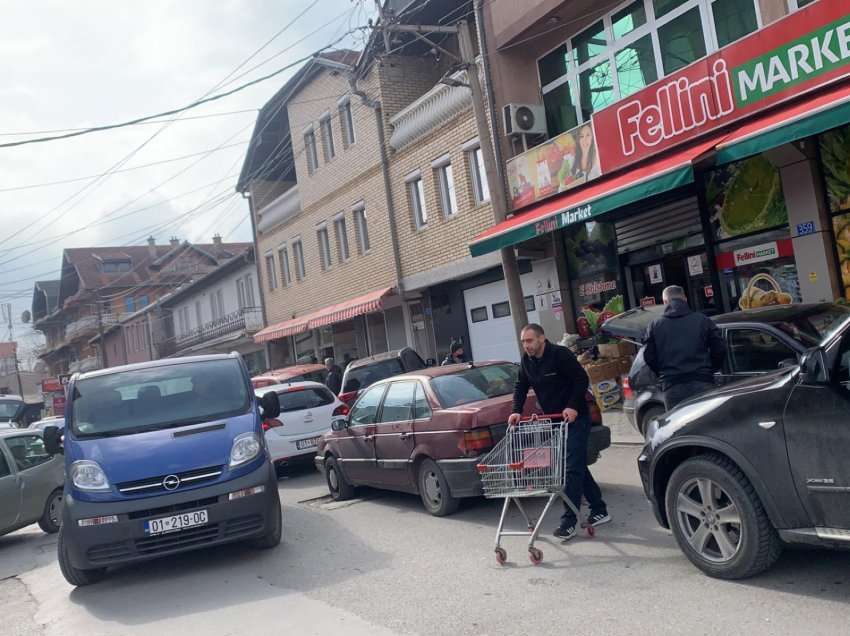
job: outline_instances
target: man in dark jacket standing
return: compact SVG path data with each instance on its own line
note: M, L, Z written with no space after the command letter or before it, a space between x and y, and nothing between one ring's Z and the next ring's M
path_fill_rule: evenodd
M325 382L326 385L335 396L340 393L342 384L342 370L335 362L334 358L327 357L324 362L324 365L327 371Z
M586 397L589 381L586 373L573 354L567 348L549 343L541 326L533 323L526 326L521 333L521 341L524 352L515 387L512 412L507 424L514 426L519 422L529 388L533 388L541 408L548 414L560 414L568 427L566 449L566 480L564 494L579 511L583 494L591 510L586 524L596 526L611 522L599 488L587 466L588 445L591 423ZM553 534L565 541L575 537L577 520L574 511L565 505L560 525Z
M721 369L725 355L725 345L720 331L714 322L702 313L691 311L684 290L678 286L669 286L662 291L665 307L662 317L650 324L645 338L644 361L658 376L664 396L665 404L668 411L685 399L714 387L714 371Z

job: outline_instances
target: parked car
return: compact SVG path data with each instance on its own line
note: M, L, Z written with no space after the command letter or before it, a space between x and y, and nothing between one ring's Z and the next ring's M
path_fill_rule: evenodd
M277 417L280 409L277 393L270 391L257 400L244 364L238 354L169 359L95 371L73 376L69 383L64 432L50 425L43 432L47 453L65 453L66 480L62 530L59 534L58 561L66 581L77 586L94 583L104 576L108 566L139 561L240 540L250 541L256 548L271 548L280 543L283 523L275 472L263 440L262 419Z
M519 366L508 362L486 362L427 368L376 382L363 391L348 415L333 419L332 430L319 441L316 464L324 473L331 496L338 501L352 497L356 486L362 485L419 494L427 511L436 516L448 515L456 509L461 498L481 496L482 487L476 468L482 456L504 437L512 407L512 396ZM595 461L601 451L610 445L610 430L596 423L591 430L589 461ZM536 399L531 391L525 407L527 414L540 413Z
M0 424L7 424L7 428L11 428L19 426L22 422L23 414L26 409L26 405L22 397L17 395L8 394L0 396Z
M64 416L54 416L34 422L28 426L28 429L42 430L48 426L55 426L61 429L64 427Z
M277 393L280 404L280 416L273 418L264 418L262 425L265 434L265 438L273 463L278 471L287 465L306 460L311 462L315 456L318 442L322 435L331 430L332 418L348 415L349 407L338 399L324 384L313 382L298 382L290 384L269 386L256 390L257 396L269 391Z
M773 565L785 544L805 544L826 547L847 547L850 543L850 414L850 308L823 304L817 312L811 307L806 325L820 335L818 344L807 350L798 364L718 388L684 403L648 425L647 443L637 461L644 489L660 524L671 529L680 548L691 562L711 577L737 579L755 575Z
M346 368L343 375L342 388L339 398L349 406L353 404L361 392L376 382L392 376L426 368L426 364L416 351L408 347L379 354L351 362Z
M64 466L61 457L55 457L46 451L41 431L16 429L0 431L0 536L37 522L45 533L57 533L61 524L64 474Z
M300 364L269 371L255 377L251 380L253 387L258 388L287 383L309 381L318 382L324 384L326 379L327 371L323 364Z
M718 385L767 373L784 366L796 365L805 351L819 343L823 335L823 320L843 310L830 303L774 306L722 314L712 317L720 328L727 346L727 353L723 369L715 375ZM644 435L650 420L663 414L665 410L661 391L656 376L644 363L642 348L635 359L628 378L624 382L623 410L636 430ZM660 316L663 306L633 309L606 321L602 328L603 333L642 345L647 326Z

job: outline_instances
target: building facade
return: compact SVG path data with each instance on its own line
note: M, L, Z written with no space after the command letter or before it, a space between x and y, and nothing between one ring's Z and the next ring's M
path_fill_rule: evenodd
M695 307L711 314L779 302L815 302L845 297L850 276L841 233L849 226L844 215L850 207L846 158L850 62L845 29L850 29L850 6L829 0L711 0L604 2L533 2L523 5L499 0L484 4L479 15L490 53L487 69L497 110L505 116L497 121L513 211L512 218L480 234L470 244L472 254L483 257L506 245L553 253L566 326L574 331L579 313L660 303L663 287L681 284ZM535 118L529 134L512 134L509 126L524 106Z

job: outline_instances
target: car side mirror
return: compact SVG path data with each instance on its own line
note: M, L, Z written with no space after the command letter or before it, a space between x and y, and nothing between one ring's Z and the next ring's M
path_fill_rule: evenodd
M269 419L275 418L279 416L281 412L281 408L278 393L271 391L264 394L261 399L260 406L262 410L262 414L264 418Z
M828 382L828 375L825 355L823 350L819 348L814 348L806 352L803 357L801 365L801 374L800 378L803 383L812 384L823 384Z
M343 431L349 427L349 419L347 415L343 417L338 417L333 419L331 423L331 427L332 431L337 432Z
M43 432L43 439L46 452L50 455L64 454L64 451L62 441L62 432L59 427L53 426L46 426Z

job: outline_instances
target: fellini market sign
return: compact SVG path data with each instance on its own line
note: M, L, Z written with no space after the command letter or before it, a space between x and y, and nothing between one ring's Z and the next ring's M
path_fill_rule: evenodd
M850 73L850 3L846 0L822 0L759 31L595 114L593 120L602 172L607 173L640 161L651 155L686 142L788 99L830 83Z

